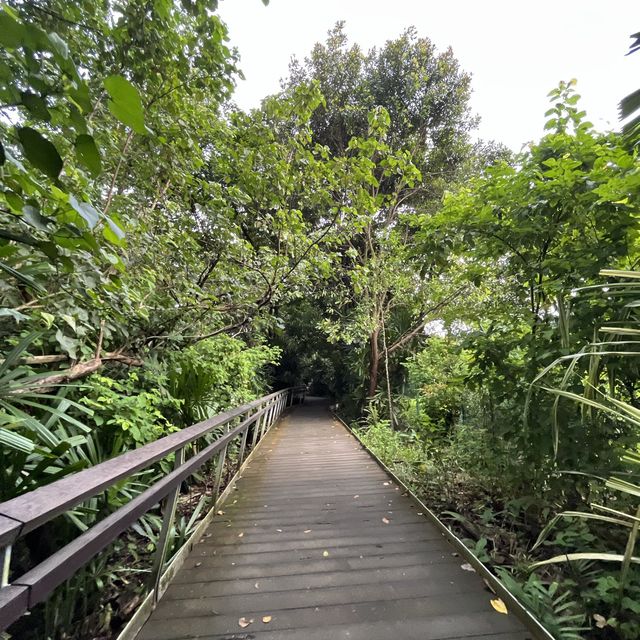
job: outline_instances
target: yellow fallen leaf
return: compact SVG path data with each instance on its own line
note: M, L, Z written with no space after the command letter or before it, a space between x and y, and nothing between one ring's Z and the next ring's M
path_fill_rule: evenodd
M253 619L248 619L244 617L243 617L239 619L238 623L240 627L244 628L248 626L252 623L253 623Z
M272 620L272 616L271 615L267 615L262 617L262 622L266 624L267 623L268 623Z
M508 612L507 608L505 604L500 598L497 598L490 601L493 608L498 612L502 614L508 614Z
M329 556L329 552L325 550L324 552L323 550L323 557L327 557Z

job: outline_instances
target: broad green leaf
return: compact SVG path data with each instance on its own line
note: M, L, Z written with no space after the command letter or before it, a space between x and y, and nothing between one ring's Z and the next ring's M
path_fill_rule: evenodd
M70 57L70 53L68 45L56 32L52 32L48 34L49 40L53 47L54 51L60 55L64 60L68 60Z
M0 308L0 317L11 317L18 323L25 320L29 320L28 316L27 316L14 309L8 308Z
M100 214L90 203L77 200L71 193L69 196L69 203L72 207L86 222L89 228L93 229L100 219Z
M118 75L113 75L104 80L104 85L110 98L109 103L109 108L113 114L119 121L133 129L137 133L144 135L147 131L144 122L144 112L142 102L138 91L136 87L123 77Z
M35 118L45 121L49 121L51 119L51 115L48 110L46 102L42 97L30 92L22 92L21 97L22 103Z
M55 337L59 344L62 350L68 354L70 358L75 359L77 358L77 349L79 345L79 341L78 340L64 335L61 330L58 330L55 335Z
M76 137L75 146L76 153L79 163L89 170L92 177L96 177L101 173L102 169L101 157L93 137L87 134L83 134Z
M22 208L22 216L24 220L34 227L43 231L48 231L48 225L52 222L49 218L42 216L39 210L31 204L25 204Z
M23 24L17 20L11 15L5 6L0 12L0 44L10 49L18 48L21 44L24 38L25 29Z
M103 235L106 240L112 244L118 246L123 246L123 240L125 236L123 231L112 219L108 218L107 223L103 230Z
M26 157L30 163L50 177L56 179L59 175L63 166L63 162L55 146L37 131L29 127L22 127L18 129L18 136Z

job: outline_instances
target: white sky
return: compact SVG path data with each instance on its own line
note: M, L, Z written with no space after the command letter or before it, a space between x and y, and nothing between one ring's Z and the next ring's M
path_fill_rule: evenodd
M246 81L240 81L235 96L236 104L245 109L257 106L265 95L278 91L280 78L287 76L289 58L294 54L301 59L309 53L314 43L326 40L326 32L339 20L345 20L348 38L367 50L399 35L407 26L414 25L420 36L428 36L440 50L451 46L463 69L472 73L472 108L482 119L477 136L500 141L517 150L527 141L538 139L543 133L544 113L548 107L547 93L561 80L577 78L583 106L590 120L600 128L617 128L617 104L623 96L640 87L640 52L626 57L631 34L640 31L640 0L632 0L497 0L274 0L266 7L258 0L222 0L219 13L228 26L232 45L238 47Z

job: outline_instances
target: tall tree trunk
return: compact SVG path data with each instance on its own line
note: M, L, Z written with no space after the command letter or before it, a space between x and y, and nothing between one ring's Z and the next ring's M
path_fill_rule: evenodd
M379 365L379 360L380 358L378 341L380 328L376 328L370 335L370 353L369 376L368 398L371 398L375 395L378 383Z

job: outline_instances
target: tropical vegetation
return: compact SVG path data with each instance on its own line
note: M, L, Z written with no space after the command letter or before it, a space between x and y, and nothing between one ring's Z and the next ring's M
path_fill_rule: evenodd
M543 622L555 637L633 640L640 636L640 480L640 316L640 162L638 158L638 91L621 101L624 130L600 131L586 119L574 79L551 90L544 136L515 153L495 141L475 141L478 119L470 107L472 81L450 50L441 51L412 28L369 52L349 43L345 24L338 23L304 60L293 59L281 91L247 112L232 102L241 62L213 0L105 0L99 3L7 0L0 10L0 497L8 500L277 388L304 382L314 394L333 397L338 413L356 427L363 441L429 505ZM161 522L152 513L61 588L47 604L8 631L15 637L86 638L115 636L138 604ZM24 570L139 493L168 462L163 462L26 537L15 550L11 569ZM207 487L206 473L186 488L173 538L177 548L204 512L198 493Z

